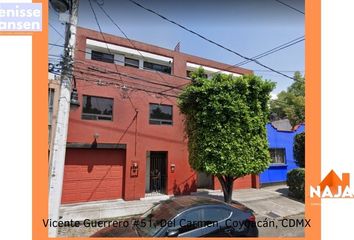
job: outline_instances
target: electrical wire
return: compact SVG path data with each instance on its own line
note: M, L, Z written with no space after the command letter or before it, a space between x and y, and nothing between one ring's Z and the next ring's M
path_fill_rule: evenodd
M176 75L175 75L171 73L167 75L171 76L181 79L189 81L191 81L191 79L189 78ZM92 55L92 53L84 50L78 49L75 50L85 53L89 55ZM125 64L125 61L120 60L116 59L113 59L113 63L114 62ZM159 71L144 67L141 69L151 71L158 73L159 73ZM59 47L64 47L63 45L52 43L48 43L49 45ZM102 43L106 43L108 42L104 42Z
M137 76L128 75L128 74L121 73L118 71L114 72L109 70L108 69L101 66L100 65L101 70L103 70L107 73L113 74L117 74L119 75L128 77L133 78L140 81L144 81L157 85L165 86L171 88L171 90L174 89L182 90L181 89L179 86L180 85L175 86L158 82L153 81L149 79L137 77ZM57 55L50 54L50 56L57 57L59 58L61 56L55 56ZM186 84L182 84L185 85L189 84L191 80L189 78L188 81ZM91 65L91 67L98 67L96 66L95 66ZM84 52L89 53L89 52L84 51ZM87 66L86 62L85 65ZM75 60L73 61L78 61L76 60ZM50 45L52 45L51 43Z
M113 74L117 75L131 78L137 80L143 80L143 81L151 84L156 85L167 87L172 87L177 88L177 86L172 86L168 84L154 82L149 80L143 79L129 75L123 73L111 71L108 71L108 70L104 72L101 71L93 68L92 70L90 67L90 71L91 70L106 74ZM181 90L183 89L178 89Z
M137 87L136 86L124 85L124 86L120 84L118 82L117 84L117 79L113 78L111 78L115 81L105 81L107 80L102 81L95 79L88 79L85 75L85 79L81 76L76 76L77 79L80 80L88 82L93 82L98 84L102 84L111 85L117 87L122 88L125 86L126 88L130 89L144 92L149 93L157 94L163 96L175 98L178 98L178 96L169 94L166 94L155 91ZM96 76L93 74L89 74L89 76ZM107 77L103 77L108 79L110 79Z
M103 39L106 45L107 51L110 53L108 54L112 54L109 48L106 40L101 27L97 16L93 6L91 0L89 0L89 4L91 9L94 16L94 18L99 29L101 36ZM128 97L134 111L137 112L137 109L131 100L129 94L127 94ZM114 64L117 74L119 72L116 65ZM124 85L124 82L123 80L120 76L120 78ZM99 4L98 6L100 6Z
M163 84L155 82L152 82L144 78L141 78L137 76L133 76L131 75L118 72L114 72L102 67L98 68L100 69L94 69L98 67L92 65L88 65L87 66L85 62L83 62L84 66L78 65L76 65L75 70L80 71L78 72L87 71L91 71L98 72L93 76L98 77L106 77L102 75L97 74L99 73L102 74L109 74L120 75L127 78L144 82L151 83L154 85L171 88L172 87L177 90L182 90L182 87L190 83L183 84L176 86L171 86L167 84ZM172 90L170 89L157 89L160 91L159 94L162 95L167 91ZM49 55L56 58L60 58L62 56L53 55ZM296 72L296 70L293 71L289 70L282 70L285 72ZM257 71L262 71L267 72L267 70L254 70ZM139 86L148 87L145 85L141 85ZM84 68L82 67L88 67L88 69ZM157 94L159 93L155 92L153 93ZM115 79L113 80L117 80L119 79ZM80 62L77 63L80 64ZM172 96L175 97L177 96Z
M280 70L278 71L284 72L288 72L293 73L298 71L299 72L305 72L302 70ZM259 72L271 72L269 70L261 69L255 69L252 71Z
M134 83L130 83L133 85L123 85L118 83L119 79L107 76L105 76L93 73L86 69L82 69L77 67L76 66L74 71L75 71L83 75L85 75L84 78L82 76L75 74L77 75L71 75L72 77L74 76L77 78L76 79L85 81L89 82L93 82L101 86L104 86L105 84L110 85L114 85L117 87L124 88L124 86L128 89L140 91L148 93L151 93L163 96L176 98L178 97L177 95L167 94L161 92L160 93L161 89L158 89L158 91L148 90L147 87L152 87L140 84ZM110 81L105 81L97 80L97 78L102 78L114 80L114 82ZM58 73L53 72L53 74L60 76L60 74ZM92 77L94 77L94 79L88 79L87 76ZM132 77L128 76L126 77L130 78ZM136 86L141 86L139 87Z
M56 44L57 44L63 39L59 38L58 38L55 43ZM51 51L53 47L56 47L53 45L51 45L48 50L50 52Z
M274 53L284 49L301 42L305 40L303 35L290 41L273 48L269 50L252 57L252 59L259 59ZM229 67L224 70L224 71L229 69L232 67L238 67L246 64L251 62L253 61L248 60L244 60ZM216 74L222 72L222 70L219 71L213 74ZM284 71L279 71L279 70L277 71L282 72ZM268 70L266 71L271 71L269 70ZM253 71L255 71L254 69ZM273 72L272 70L271 72Z
M76 71L81 73L84 74L89 74L89 75L101 78L105 78L112 79L117 81L118 79L115 78L110 76L105 75L101 75L96 72L93 72L89 70L80 68L76 68ZM163 90L163 89L151 86L151 85L148 86L146 85L134 82L128 82L126 83L132 84L136 86L141 86L145 88L153 88L159 91ZM99 83L99 80L98 81Z
M302 11L290 5L278 0L274 0L277 2L283 5L289 7L287 8L293 9L293 10L298 12L304 15L305 13Z
M133 0L127 0L129 1L135 5L147 11L152 13L169 22L183 29L192 34L197 36L202 39L227 51L232 53L239 57L243 58L243 59L251 61L255 63L260 66L272 71L273 72L290 79L297 81L294 77L289 76L270 67L258 61L258 60L247 57L242 54L222 45L222 44L216 42L206 37L199 33L184 26L183 25L176 22L149 8L148 8Z
M60 36L65 40L65 37L53 26L50 22L48 23L51 28Z
M98 6L106 16L118 29L124 36L129 42L134 49L135 50L137 51L144 61L145 62L146 60L142 53L137 48L133 42L123 30L113 19L105 10L103 7L103 4L99 4L96 0L96 3ZM161 80L166 81L161 75L159 71L156 71L157 74Z
M101 81L102 78L114 80L114 82L108 82L109 83L115 84L121 88L125 86L134 90L144 91L152 93L170 97L179 97L175 95L160 93L161 89L157 89L160 91L147 90L148 87L153 88L153 87L140 84L131 82L129 82L129 84L123 85L118 83L119 79L109 76L103 75L93 72L88 71L90 70L78 68L76 67L74 72L79 73L85 75L85 77L90 76L94 77L96 79L90 79L90 81L94 81L100 85L104 85L104 83L107 83L107 81ZM81 78L82 80L82 76L75 74L76 78ZM97 78L101 78L98 81ZM137 86L141 86L142 87L137 87ZM133 85L128 85L131 84Z
M272 49L257 55L251 58L254 59L259 59L264 57L282 50L287 48L296 44L304 41L305 39L303 35L302 37L298 38L295 39L291 41L284 44L278 46ZM252 62L248 60L247 60L240 62L232 66L241 66L246 64L250 62Z
M190 83L188 83L176 86L172 86L165 84L161 84L149 81L150 80L142 79L138 79L141 80L146 81L153 84L169 87L171 89L169 89L162 91L162 93L173 89L179 89L184 86ZM104 9L102 9L105 13L117 27L126 37L131 44L140 54L143 57L139 50L137 49L133 43L120 27L116 24L112 18L106 13ZM304 37L299 37L289 42L276 47L266 52L265 53L269 53L268 54L275 50L279 49L281 50L282 48L279 48L283 46L283 48L289 46L287 44L299 39L303 38ZM50 45L54 46L63 47L62 45L54 44L50 43ZM107 73L116 74L118 73L113 72L108 72L106 68L105 71L107 71ZM256 56L256 57L264 55L264 53L260 54ZM86 53L91 54L90 52L82 51L81 49L81 51ZM266 70L257 70L260 71L268 71ZM117 61L120 62L124 62L122 61ZM293 72L295 71L290 71ZM295 43L297 43L296 41ZM164 78L163 80L165 80ZM188 80L190 80L189 78Z

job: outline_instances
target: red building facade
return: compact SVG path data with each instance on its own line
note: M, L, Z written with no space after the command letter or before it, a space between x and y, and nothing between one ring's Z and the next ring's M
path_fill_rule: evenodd
M122 199L127 200L137 200L154 194L179 195L196 191L197 187L220 189L220 185L213 177L193 171L188 163L188 153L187 140L184 133L183 118L179 111L176 100L181 88L190 82L188 74L202 65L208 76L220 71L230 74L238 75L251 73L251 71L167 49L107 34L102 35L98 32L78 27L77 36L77 43L75 51L74 72L80 105L70 112L62 198L62 204L93 201ZM258 187L258 178L254 176L247 176L235 182L235 188Z

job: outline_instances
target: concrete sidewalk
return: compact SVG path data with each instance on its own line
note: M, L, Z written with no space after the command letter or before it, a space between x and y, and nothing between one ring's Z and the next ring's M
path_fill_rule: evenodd
M102 219L120 217L135 215L144 213L155 204L163 200L169 199L172 196L163 195L157 196L143 198L140 200L129 201L125 201L121 199L117 200L105 201L100 201L84 203L76 204L65 204L60 207L60 216L63 218L60 220L69 220L82 221L86 219Z
M286 185L277 185L256 189L246 189L238 190L234 191L232 199L243 204L254 211L258 215L274 218L283 217L304 213L305 208L304 203L288 198L287 187ZM221 191L217 191L199 190L197 195L213 197L223 200L223 195Z
M254 211L256 215L259 215L273 218L284 217L292 215L300 214L304 212L304 204L300 202L291 199L287 197L287 185L278 185L259 189L251 189L235 190L233 194L233 200L238 201ZM140 200L128 201L121 200L105 201L92 202L79 204L69 204L61 206L60 213L62 220L71 220L98 219L119 217L140 214L146 211L156 203L162 200L168 199L171 196L161 195L162 196L147 197ZM223 200L222 191L200 189L192 195L195 195L211 197Z

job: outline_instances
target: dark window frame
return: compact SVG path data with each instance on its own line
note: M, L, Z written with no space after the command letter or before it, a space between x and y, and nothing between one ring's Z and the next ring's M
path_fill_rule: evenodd
M153 103L149 103L149 124L152 125L160 125L173 126L173 105L163 104ZM151 118L151 107L156 105L161 106L171 107L171 120L163 119Z
M114 98L98 96L90 95L84 95L86 94L82 95L82 100L83 104L82 105L81 118L82 120L97 121L112 121L113 123L113 116L114 102ZM86 97L91 97L101 99L111 100L112 106L112 111L111 115L101 114L89 113L85 113L84 110L84 102L85 104L84 98ZM93 117L97 116L96 117L95 119L86 117ZM110 117L110 119L102 119L105 117L107 118Z
M99 61L109 63L114 63L114 54L107 53L94 50L91 50L91 60ZM107 57L108 56L110 57Z
M140 68L140 63L139 59L132 58L128 57L124 57L124 66L135 68ZM137 65L131 64L133 63L128 63L127 60L130 61L136 61L137 63Z
M269 164L273 166L281 165L285 165L287 164L286 157L286 148L278 147L271 147L273 148L269 148L270 156L272 160L273 161ZM270 151L275 151L275 156L277 151L278 151L282 153L283 161L284 162L276 162L274 161L276 157L277 156L273 157L272 154L272 152Z
M148 61L144 61L143 64L143 68L146 70L158 71L159 72L171 75L172 73L172 68L171 66L167 66L159 63ZM154 68L153 66L157 66L162 69ZM169 71L164 71L163 68L169 69L167 70ZM147 65L151 65L151 66L147 66Z

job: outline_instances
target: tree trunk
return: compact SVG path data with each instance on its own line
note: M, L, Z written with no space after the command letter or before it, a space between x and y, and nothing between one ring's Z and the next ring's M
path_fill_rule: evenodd
M224 201L227 203L231 203L232 201L233 183L236 178L235 178L228 176L217 176L217 177L221 184L224 196Z

